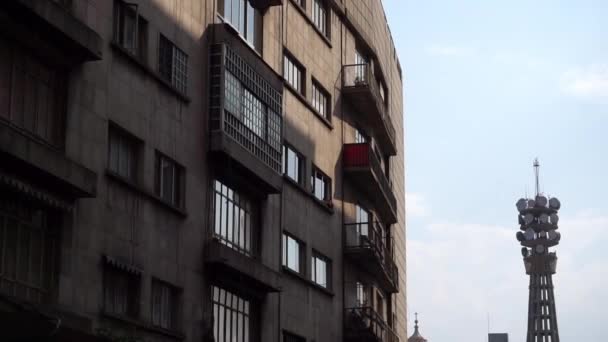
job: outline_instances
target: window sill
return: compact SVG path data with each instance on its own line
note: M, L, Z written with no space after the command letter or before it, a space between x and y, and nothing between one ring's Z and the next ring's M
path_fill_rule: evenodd
M187 212L183 209L175 206L163 200L155 194L147 190L141 186L124 177L123 177L108 169L106 169L106 176L111 179L136 192L149 198L178 215L184 218L188 216Z
M333 130L334 128L330 120L329 120L320 114L308 100L304 96L291 86L287 80L283 78L284 86L287 89L299 99L310 111L330 129Z
M117 43L113 41L111 43L112 48L114 49L149 75L180 99L186 103L190 103L191 99L185 94L172 85L172 84L161 77L159 73L154 70L150 67L144 62L137 57L132 54L124 48Z
M335 296L334 292L328 289L323 287L308 279L299 273L294 271L284 266L281 267L283 273L284 273L304 283L313 288L314 288L331 297Z
M330 214L334 214L334 209L331 207L325 202L318 199L312 194L308 191L307 191L305 187L295 181L288 176L287 175L283 175L283 177L286 183L300 191L304 195L308 197L319 206Z
M163 335L178 340L184 340L186 336L182 333L178 331L170 330L159 327L154 326L138 319L133 318L121 315L110 313L102 311L102 316L106 318L110 319L124 323L155 333Z
M291 1L293 5L304 18L307 22L315 31L322 39L327 45L330 49L333 48L330 38L325 35L321 30L319 30L313 21L310 17L306 12L306 9L302 7L294 0L289 0ZM328 15L332 15L329 12Z

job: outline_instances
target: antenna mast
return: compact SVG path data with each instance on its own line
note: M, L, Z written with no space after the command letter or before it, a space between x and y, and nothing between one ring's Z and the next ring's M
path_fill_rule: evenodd
M539 174L539 170L540 164L538 158L535 158L533 165L533 166L535 170L535 179L536 195L537 197L540 193Z

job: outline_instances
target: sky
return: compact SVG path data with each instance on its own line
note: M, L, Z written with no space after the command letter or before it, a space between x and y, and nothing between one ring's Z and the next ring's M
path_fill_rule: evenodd
M491 332L508 332L512 341L524 341L527 322L528 281L515 235L518 230L516 200L534 193L533 158L540 158L541 190L561 200L560 220L561 242L556 250L559 258L554 282L561 341L603 342L608 340L608 209L608 12L607 0L423 0L382 0L404 72L406 180L408 334L413 333L413 312L420 312L421 333L431 342L454 342L487 341L488 323Z

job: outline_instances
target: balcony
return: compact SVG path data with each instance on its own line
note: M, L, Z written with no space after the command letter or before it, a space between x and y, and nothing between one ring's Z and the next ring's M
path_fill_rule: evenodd
M391 329L381 316L372 307L357 307L345 309L345 325L344 340L350 342L399 342L399 339L395 332Z
M342 72L342 89L343 95L359 113L360 117L361 123L372 129L377 139L385 152L390 155L396 155L395 129L392 122L385 104L380 93L379 87L369 65L367 64L357 64L353 65L344 65Z
M345 254L361 268L375 277L382 288L389 293L394 293L399 291L399 282L398 269L394 261L393 252L394 243L393 239L386 234L382 226L377 222L359 223L345 224L345 232L346 236L345 247Z
M240 179L247 179L248 183L267 194L280 192L282 184L281 169L282 123L282 82L274 72L248 47L243 47L244 42L223 25L217 24L214 33L216 42L210 47L210 74L211 82L210 111L211 151L217 166L224 175L238 174Z
M355 144L345 144L343 154L344 169L347 176L368 195L370 199L375 205L376 209L382 218L383 222L390 224L397 222L397 202L390 183L382 170L380 162L371 147L370 143L357 143Z

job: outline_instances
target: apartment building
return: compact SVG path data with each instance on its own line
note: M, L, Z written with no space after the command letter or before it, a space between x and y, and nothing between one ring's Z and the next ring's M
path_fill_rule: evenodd
M380 0L13 0L0 2L0 291L0 340L57 341L140 341L293 342L366 341L389 342L406 341L406 288L402 72Z

